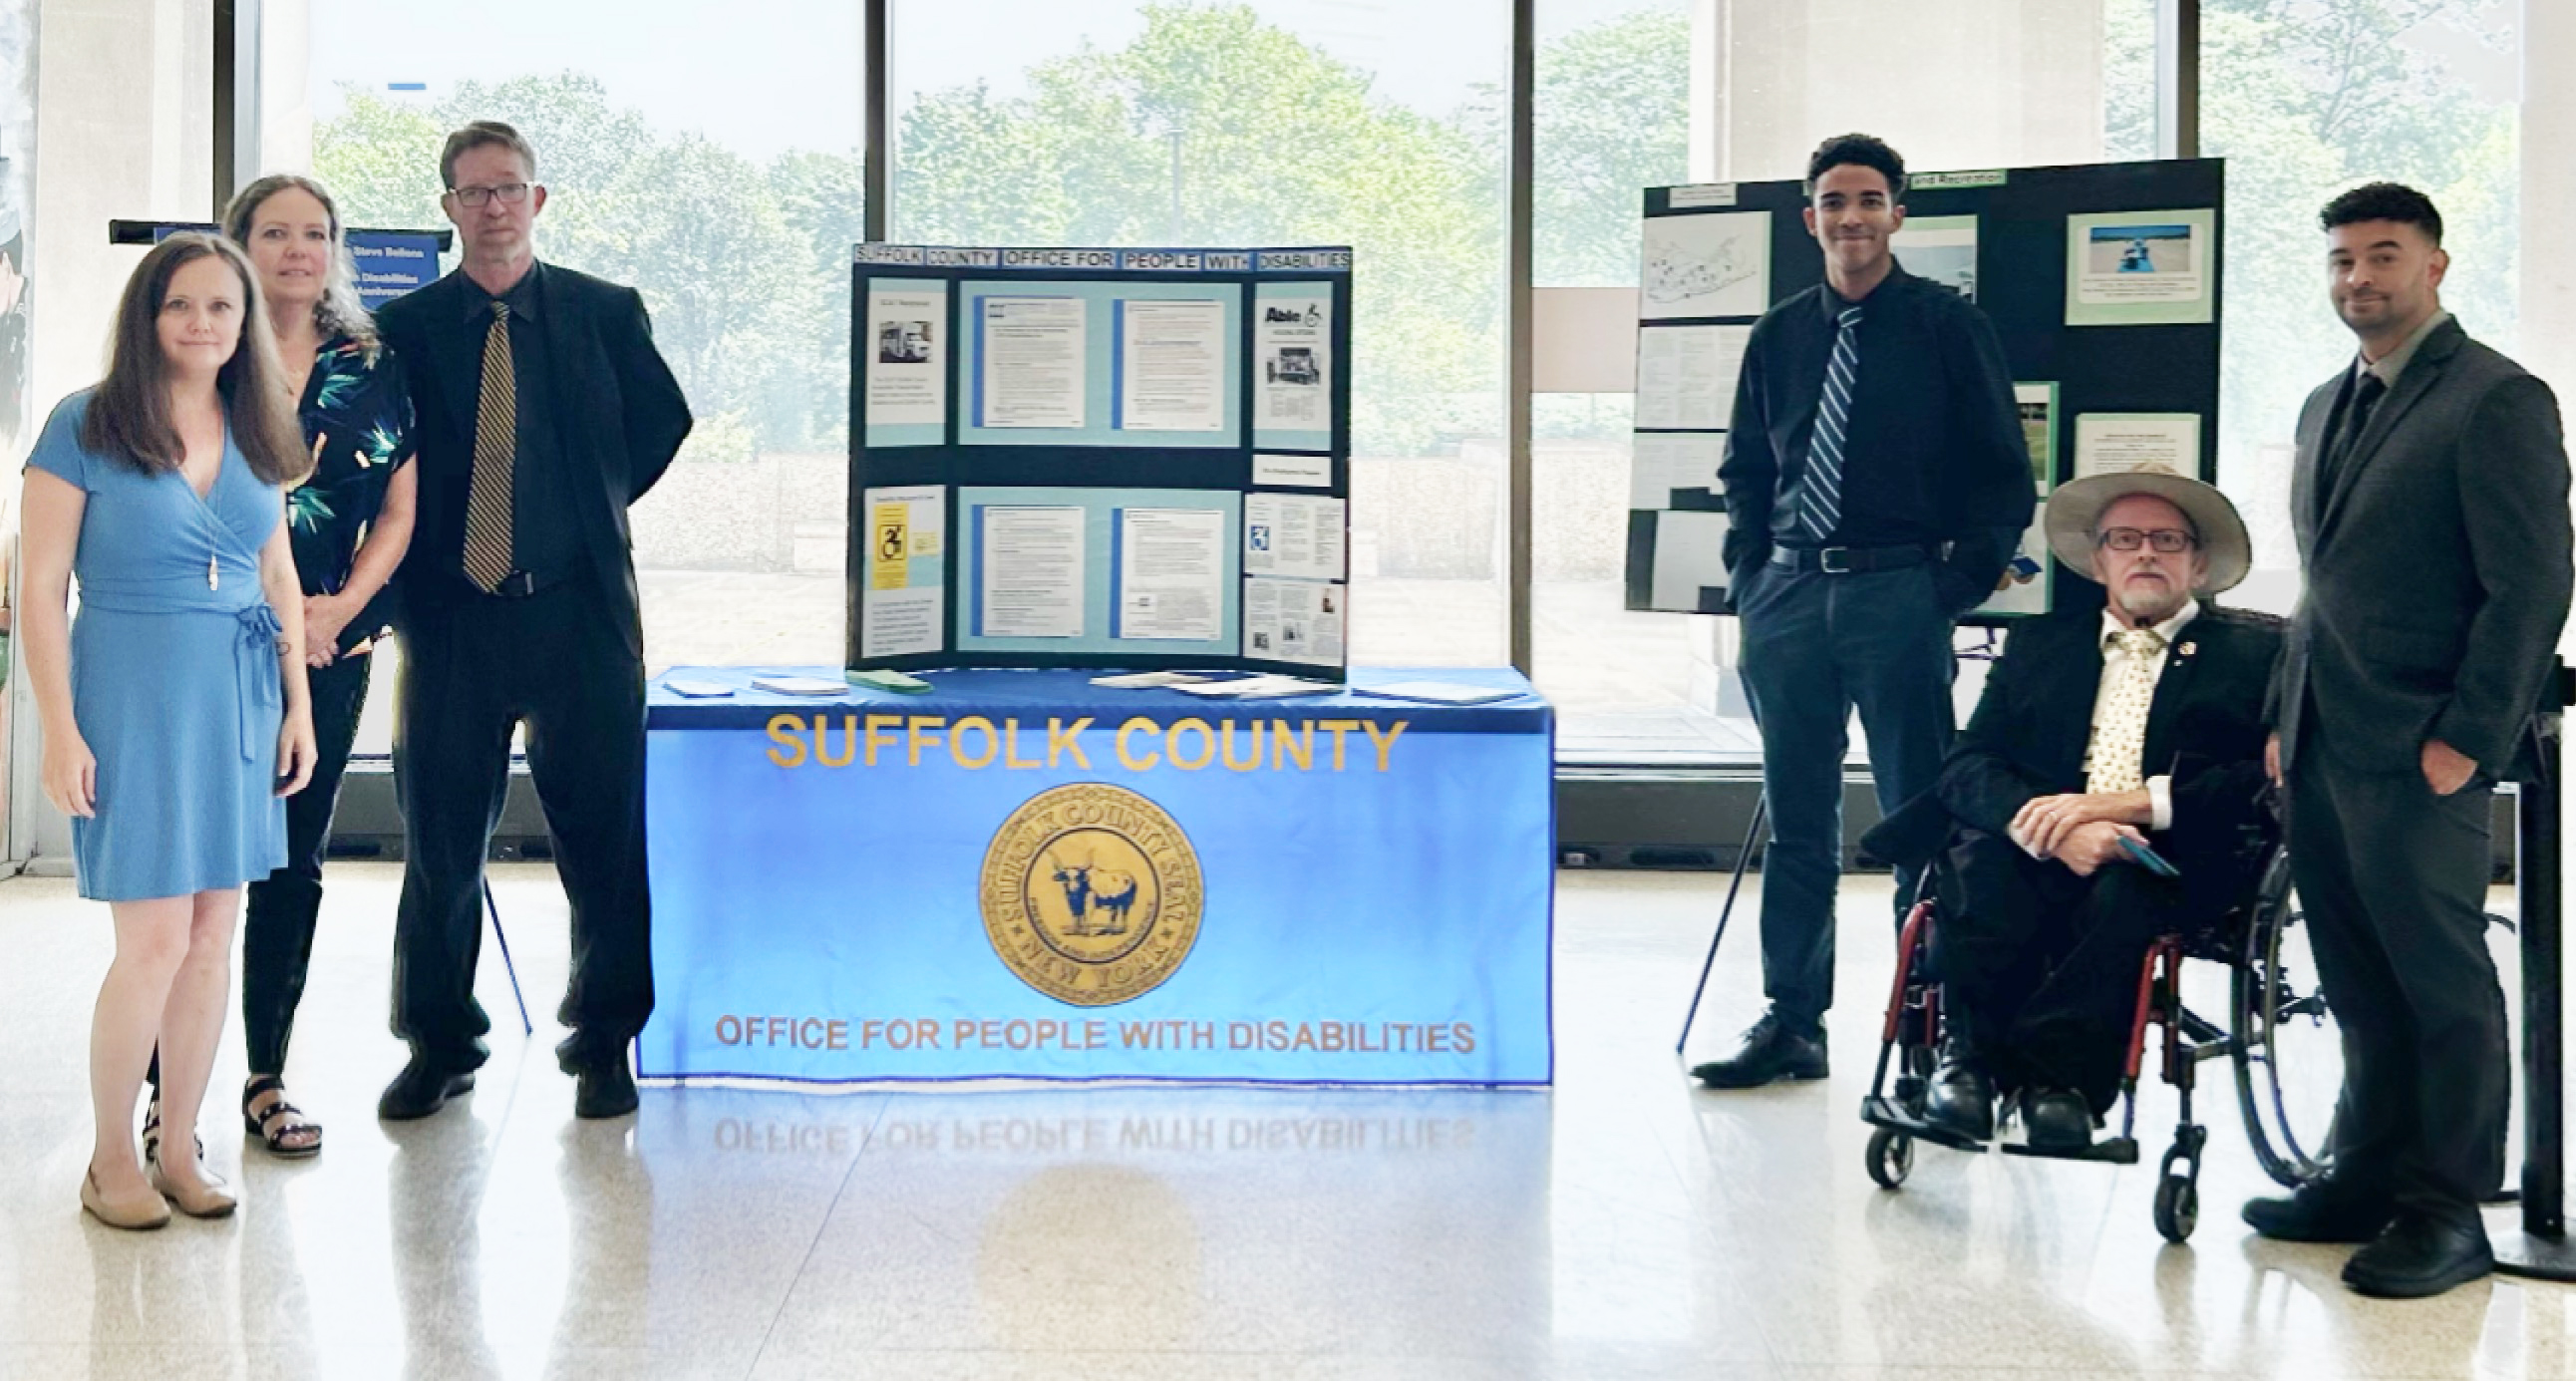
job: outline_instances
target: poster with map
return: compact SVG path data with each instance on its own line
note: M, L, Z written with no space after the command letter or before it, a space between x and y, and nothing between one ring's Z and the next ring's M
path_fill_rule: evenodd
M1759 211L1676 216L1647 219L1644 230L1640 314L1644 321L1721 317L1756 318L1769 308L1771 215Z

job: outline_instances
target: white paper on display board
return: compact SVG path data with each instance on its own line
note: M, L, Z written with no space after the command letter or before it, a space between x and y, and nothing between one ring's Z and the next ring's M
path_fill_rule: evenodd
M979 318L982 395L978 402L976 425L986 428L1022 428L1079 429L1086 425L1087 303L1080 298L991 296L979 299Z
M1671 507L1672 490L1719 492L1717 469L1723 457L1726 435L1721 433L1636 433L1632 435L1632 486L1630 508L1659 511Z
M1244 568L1245 573L1337 581L1345 576L1344 538L1346 518L1346 501L1336 498L1254 493L1244 499Z
M1977 300L1979 218L1972 216L1910 218L1890 239L1890 247L1904 271L1945 288L1972 302Z
M1639 356L1634 425L1640 429L1717 431L1729 428L1740 368L1752 328L1746 326L1649 327L1639 331Z
M981 549L978 554L980 633L981 637L1076 638L1083 636L1085 509L1077 506L989 506L979 509Z
M945 571L933 563L925 574L917 573L915 562L935 563L945 552L946 493L942 486L867 489L862 506L870 527L865 587L862 598L861 655L877 658L944 650Z
M1765 211L1654 217L1644 221L1639 316L1646 321L1707 317L1757 317L1768 309L1771 218Z
M870 426L944 425L947 418L947 285L942 282L880 279L869 282L866 387L867 420Z
M1650 594L1652 608L1663 611L1699 612L1702 588L1725 588L1730 580L1722 556L1729 515L1719 512L1669 510L1657 513Z
M2017 551L1999 579L1997 590L1972 611L1988 615L2038 615L2049 611L2051 552L2046 538L2044 522L2036 518L2021 536Z
M1224 428L1225 309L1220 300L1130 300L1121 301L1120 429L1138 431L1217 432Z
M1253 484L1274 486L1328 488L1331 483L1332 458L1328 456L1256 453L1253 458Z
M2160 468L2185 477L2198 478L2201 419L2197 414L2079 414L2075 420L2075 473L2077 477Z
M1255 430L1327 432L1333 429L1332 303L1329 294L1320 290L1311 297L1266 296L1255 298Z
M1119 511L1118 635L1119 639L1211 641L1221 636L1227 515L1222 509L1130 508Z
M2068 289L2065 321L2072 326L2207 324L2214 320L2215 255L2218 251L2216 213L2204 207L2191 209L2074 215L2068 218Z
M1344 633L1349 588L1342 584L1247 576L1244 583L1244 657L1333 667L1344 664Z

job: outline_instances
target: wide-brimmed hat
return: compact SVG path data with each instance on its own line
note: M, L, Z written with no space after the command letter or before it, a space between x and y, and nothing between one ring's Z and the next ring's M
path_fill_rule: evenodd
M2147 494L2171 502L2195 527L2208 568L2198 590L2219 593L2240 584L2251 568L2250 537L2235 507L2216 487L2159 466L2081 477L2058 487L2047 501L2044 518L2045 534L2056 558L2075 573L2091 578L2095 528L2102 513L2122 498Z

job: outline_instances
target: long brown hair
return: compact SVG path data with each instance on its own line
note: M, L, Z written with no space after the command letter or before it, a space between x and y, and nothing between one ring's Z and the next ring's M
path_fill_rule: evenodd
M378 344L375 327L356 286L356 273L336 202L320 183L308 177L292 173L275 173L256 180L236 195L224 214L223 229L227 238L247 252L256 214L270 198L290 188L305 191L325 210L331 246L321 294L314 305L315 325L325 342L338 335L355 341L372 360Z
M243 289L242 332L235 350L216 375L232 440L258 478L271 486L302 478L311 469L292 401L287 397L271 324L262 302L255 272L239 249L216 236L189 232L173 235L147 253L130 278L119 302L107 373L95 390L80 431L83 448L150 472L179 470L185 454L173 420L169 385L170 369L159 340L158 320L174 274L187 263L212 255L230 266Z

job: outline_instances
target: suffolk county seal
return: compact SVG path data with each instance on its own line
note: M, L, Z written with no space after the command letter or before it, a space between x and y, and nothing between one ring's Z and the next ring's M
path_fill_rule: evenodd
M1135 791L1105 784L1081 783L1052 788L1027 801L1008 818L989 845L980 876L979 906L989 939L1004 964L1029 986L1072 1005L1105 1006L1125 1002L1157 987L1177 970L1195 945L1203 907L1202 875L1192 844L1169 813Z

